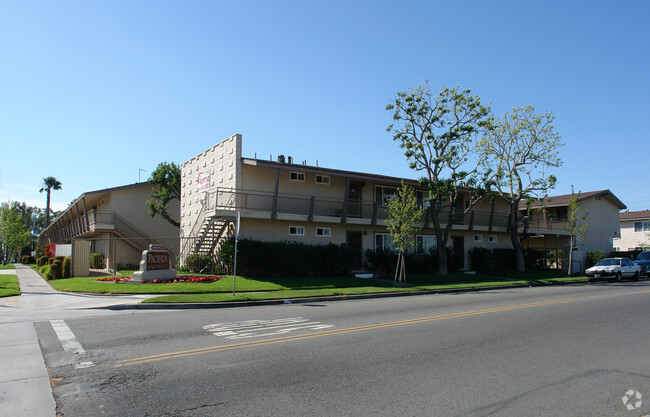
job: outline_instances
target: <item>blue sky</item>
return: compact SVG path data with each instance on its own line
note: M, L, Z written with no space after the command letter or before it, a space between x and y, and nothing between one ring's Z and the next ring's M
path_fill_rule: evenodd
M38 192L44 176L55 176L64 186L52 194L53 208L59 211L84 192L144 181L160 161L183 162L236 132L244 136L244 156L266 158L283 154L313 165L412 178L421 176L408 168L404 155L386 129L392 117L385 109L396 93L429 79L433 89L458 85L480 96L498 116L516 106L533 105L538 111L551 110L557 115L555 126L565 144L560 153L564 166L554 171L560 182L552 194L569 194L572 184L577 192L609 189L632 210L650 209L650 190L647 186L650 141L644 125L650 112L650 2L644 0L615 2L429 1L326 1L44 1L3 1L0 16L0 199L45 207L45 195Z

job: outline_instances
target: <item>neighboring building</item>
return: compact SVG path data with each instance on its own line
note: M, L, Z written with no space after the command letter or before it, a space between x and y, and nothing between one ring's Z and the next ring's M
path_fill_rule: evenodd
M386 210L385 203L403 181L417 189L419 185L417 180L310 166L305 163L294 163L292 157L279 156L276 161L242 158L242 135L233 135L182 164L181 236L194 238L187 241L180 257L193 253L217 254L221 241L232 236L237 213L240 213L240 237L266 241L297 241L309 244L345 244L353 250L355 255L354 270L362 270L365 250L391 249L392 241L385 226ZM467 252L477 246L489 248L511 248L511 243L507 232L508 206L503 200L490 201L486 199L477 205L463 218L457 216L449 241L458 259L456 266L462 269L470 269ZM416 251L423 252L436 247L436 241L431 220L432 209L427 211L421 222L422 229L416 236ZM418 191L421 200L424 192Z
M68 206L38 237L42 246L50 243L67 244L75 240L85 239L91 243L89 251L105 254L103 261L105 268L114 268L117 263L135 265L139 264L142 251L148 248L148 242L162 242L159 238L174 238L174 245L178 245L178 229L159 216L151 217L145 202L151 198L152 183L146 182L128 185L84 193ZM179 201L172 201L169 205L169 212L172 217L179 218Z
M628 251L641 250L645 247L650 247L650 210L645 210L641 211L627 211L620 213L620 236L614 240L615 251Z
M581 241L576 242L575 249L573 271L578 272L584 270L584 263L587 251L596 250L602 250L608 253L614 250L613 239L620 236L619 212L627 207L610 191L606 190L588 192L580 192L578 201L582 204L581 214L587 213L587 218L582 222L588 224L584 237ZM531 204L528 208L523 203L519 206L522 214L528 212L529 216L529 229L524 241L524 247L541 248L559 247L568 252L570 234L566 220L568 216L568 208L571 195L551 196ZM562 219L562 223L558 223L558 219Z

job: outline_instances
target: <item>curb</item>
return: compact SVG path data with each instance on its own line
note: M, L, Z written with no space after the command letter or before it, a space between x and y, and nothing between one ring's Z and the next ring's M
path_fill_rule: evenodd
M363 294L331 296L321 296L302 298L282 299L251 301L238 301L206 303L146 303L117 305L105 307L101 307L101 309L119 310L153 310L184 309L188 310L197 309L205 309L261 306L283 304L302 304L318 302L358 300L376 298L382 298L440 294L446 294L487 291L504 289L521 288L575 284L591 284L587 281L581 280L545 283L518 284L499 286L494 286L463 288L426 290L416 291L404 291L385 293Z

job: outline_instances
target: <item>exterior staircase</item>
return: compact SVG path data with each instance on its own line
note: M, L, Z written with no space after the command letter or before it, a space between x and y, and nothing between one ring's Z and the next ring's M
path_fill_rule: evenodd
M214 257L215 248L219 241L224 235L228 228L230 221L220 218L216 218L206 217L200 227L198 235L193 244L193 253L205 254Z

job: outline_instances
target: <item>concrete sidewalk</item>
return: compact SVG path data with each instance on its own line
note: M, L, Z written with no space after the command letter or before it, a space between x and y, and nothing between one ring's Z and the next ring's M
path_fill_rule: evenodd
M21 292L20 296L0 298L0 414L4 416L47 417L56 417L56 404L52 392L51 383L35 329L34 323L56 319L72 319L93 316L123 314L107 308L140 303L150 295L109 296L101 295L64 293L54 290L39 274L29 267L17 263L15 270L0 270L1 274L17 274Z
M4 415L19 416L56 416L56 405L53 395L49 376L35 330L33 321L28 320L23 322L5 323L0 324L0 393L0 408ZM30 268L20 265L16 265L15 274L19 277L20 289L23 294L50 293L56 293L37 273ZM21 308L17 305L13 307L10 305L20 303L22 296L9 297L7 308ZM15 272L11 270L3 270L4 274Z

